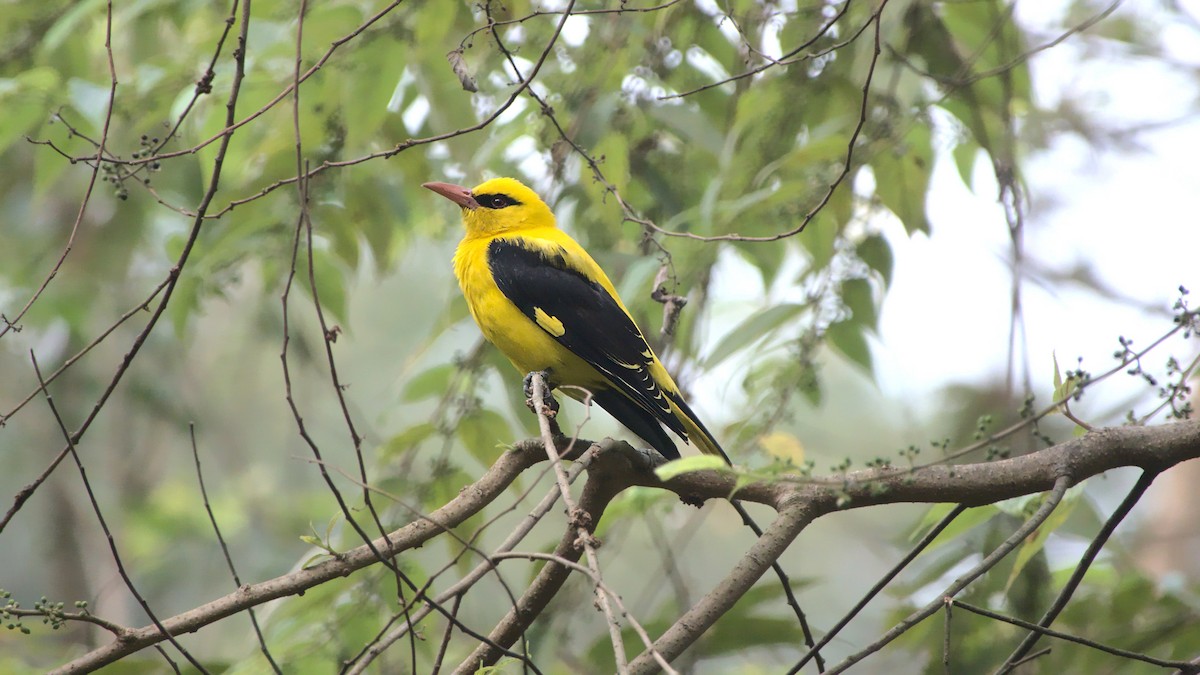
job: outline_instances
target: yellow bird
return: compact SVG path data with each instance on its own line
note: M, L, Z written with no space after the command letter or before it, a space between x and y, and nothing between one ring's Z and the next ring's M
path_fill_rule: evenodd
M679 451L663 426L706 453L727 457L718 443L683 399L677 386L646 341L606 274L578 243L557 227L553 213L534 191L513 178L493 178L471 189L447 183L432 182L422 185L461 206L465 235L455 251L453 267L471 313L486 339L495 345L522 374L549 370L551 386L569 385L590 391L595 402L668 459L679 458ZM567 394L579 399L582 394L567 389Z

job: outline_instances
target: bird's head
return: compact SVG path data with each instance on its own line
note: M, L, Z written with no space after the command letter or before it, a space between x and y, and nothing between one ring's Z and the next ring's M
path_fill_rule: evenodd
M456 203L462 208L462 218L468 237L486 236L518 231L539 227L555 226L555 219L549 207L529 188L514 178L495 178L484 182L471 189L449 183L431 182L422 185Z

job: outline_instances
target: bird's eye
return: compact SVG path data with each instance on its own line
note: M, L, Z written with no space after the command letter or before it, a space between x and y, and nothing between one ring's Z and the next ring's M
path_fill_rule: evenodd
M511 206L519 205L521 202L505 194L499 193L484 193L472 195L480 206L490 209L502 209Z

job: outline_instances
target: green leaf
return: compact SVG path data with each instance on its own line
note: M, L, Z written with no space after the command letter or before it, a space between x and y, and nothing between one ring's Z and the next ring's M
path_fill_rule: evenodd
M49 97L59 86L59 75L54 69L47 67L39 67L24 72L12 79L0 78L0 107L5 111L0 117L0 152L4 151L12 144L37 127L49 117L47 110ZM107 95L103 103L107 104Z
M796 318L806 309L806 304L786 303L770 307L753 314L723 337L704 362L706 368L711 368L753 343L779 328L789 321Z
M1078 386L1077 378L1069 377L1063 380L1057 360L1056 354L1052 352L1054 368L1054 378L1053 382L1054 386L1052 400L1058 401L1067 399L1074 394Z
M893 277L894 261L891 248L886 239L880 235L876 234L865 237L856 247L858 257L872 269L879 273L883 279L885 289L890 286Z
M930 545L926 550L931 551L947 543L958 540L969 531L979 526L987 523L1003 512L992 504L968 509L947 526ZM909 537L909 541L915 541L932 529L933 526L956 507L952 504L939 504L930 508Z
M406 402L413 402L444 393L450 381L459 368L453 363L445 363L428 369L416 375L406 383L401 395L402 400Z
M865 279L850 279L843 282L841 286L841 296L844 303L851 312L854 321L874 331L878 329L878 315L872 287L870 282Z
M480 408L472 411L462 418L456 431L459 438L471 455L484 465L490 465L501 452L501 448L512 442L512 430L506 419L494 410Z
M76 38L85 30L84 24L102 12L106 0L86 0L74 4L64 11L61 16L43 35L39 47L46 52L52 52L60 47L64 41Z
M1005 585L1006 592L1016 582L1025 567L1035 555L1041 552L1050 535L1063 525L1078 505L1081 492L1072 488L1064 497L1058 506L1051 514L1031 536L1025 539L1018 549L1013 566Z
M665 130L672 130L678 134L684 143L695 146L714 155L720 155L725 136L713 125L711 120L698 110L687 106L657 105L649 108L650 114L660 122Z
M902 139L879 152L870 160L876 182L876 193L886 207L898 217L910 235L918 231L928 233L930 229L925 206L932 168L933 154L930 128L924 125L913 125Z
M349 33L361 23L363 17L360 9L353 5L336 3L314 6L305 18L304 29L304 44L306 51L311 50L320 53L327 49L331 43ZM360 49L360 56L366 49Z
M845 357L851 362L861 367L868 376L873 376L873 363L870 349L864 334L863 326L854 321L845 321L831 324L825 334L826 342L834 349Z
M728 466L721 457L713 455L696 455L670 461L654 470L658 478L665 481L686 473L707 470L726 470Z
M970 139L960 139L953 149L952 154L956 168L964 184L970 189L972 184L976 160L981 149L979 145Z
M1059 400L1061 397L1060 393L1063 384L1059 365L1057 361L1056 352L1052 352L1052 356L1054 368L1053 385L1053 392L1054 390L1053 400Z
M380 456L385 459L398 455L411 449L421 442L437 433L438 426L430 422L422 422L408 428L387 440L377 451Z

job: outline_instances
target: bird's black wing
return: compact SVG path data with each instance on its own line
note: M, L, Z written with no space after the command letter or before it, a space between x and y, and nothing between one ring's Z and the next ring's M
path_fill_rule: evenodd
M499 289L517 308L565 347L598 370L643 412L660 422L686 440L687 435L682 423L674 414L664 393L652 376L649 367L653 360L652 351L637 326L603 286L571 265L566 250L546 252L522 246L519 240L500 238L490 243L487 256L489 267ZM622 405L623 401L609 402L598 396L595 401L662 452L648 427L654 427L671 448L671 454L678 456L670 439L648 420L631 420L634 407Z

